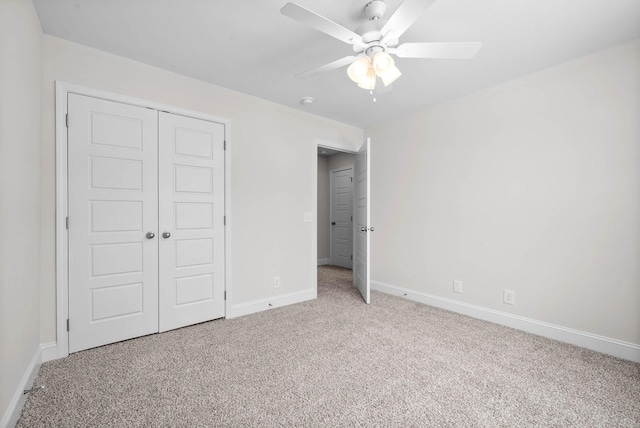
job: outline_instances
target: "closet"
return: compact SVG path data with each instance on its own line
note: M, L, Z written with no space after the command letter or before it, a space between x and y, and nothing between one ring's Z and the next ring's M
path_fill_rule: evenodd
M224 124L179 115L148 108L68 93L68 163L69 353L144 335L223 317L225 280L224 197Z

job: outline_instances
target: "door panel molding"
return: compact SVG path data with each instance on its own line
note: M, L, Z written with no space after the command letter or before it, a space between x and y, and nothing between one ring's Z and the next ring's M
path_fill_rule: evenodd
M69 155L69 216L74 221L68 232L69 246L69 317L75 321L69 339L69 351L74 352L144 335L157 331L158 309L157 305L158 281L157 240L146 239L145 231L158 229L157 208L158 203L157 186L157 111L77 94L68 94L68 113L76 120L68 127ZM95 121L95 117L117 117L119 122L136 124L131 129L113 130ZM135 224L137 231L125 230L104 223L117 220ZM113 203L122 204L123 198L128 204L139 205L137 210L119 210Z
M374 231L370 223L370 140L368 137L356 156L355 170L356 204L355 208L356 218L354 226L355 236L353 282L361 293L366 303L370 304L370 232Z
M159 243L159 332L223 317L225 313L224 302L224 244L224 181L217 178L224 174L224 124L181 116L166 112L159 112L159 234L163 234ZM187 210L178 208L188 206L192 208L199 205L210 208L195 216ZM193 225L180 218L185 213L188 219L197 220ZM191 227L175 228L180 223Z
M334 169L330 171L330 224L329 229L330 233L329 246L330 264L347 268L352 269L353 265L352 260L348 260L341 257L336 251L336 239L340 239L338 235L341 228L346 228L346 242L342 242L347 245L349 254L343 256L348 257L353 255L353 234L354 196L355 195L353 186L354 170L352 167ZM348 191L343 191L343 194L348 192L348 199L346 202L348 205L348 212L347 216L351 216L351 219L342 219L338 218L337 213L338 208L336 205L338 198L335 187L340 184L335 180L344 177L350 178Z
M69 288L69 243L67 230L68 204L68 154L67 120L73 124L73 117L67 118L69 94L76 94L138 107L142 107L197 119L223 124L225 136L224 167L224 213L226 220L224 239L225 275L224 279L226 293L225 314L231 305L233 294L231 267L232 212L231 203L231 123L229 119L137 98L59 81L55 81L55 117L56 187L55 230L56 242L55 246L56 262L56 358L62 358L69 355L69 336L67 331ZM195 147L182 147L181 150L191 153L194 157L206 157L208 150L201 144L196 144ZM138 149L127 140L124 140L122 149L134 151ZM109 145L110 141L99 141L96 145ZM69 219L70 227L74 227L74 219ZM131 129L135 128L135 123L129 123ZM70 328L73 328L73 320L69 320ZM104 117L105 123L109 121L109 117Z

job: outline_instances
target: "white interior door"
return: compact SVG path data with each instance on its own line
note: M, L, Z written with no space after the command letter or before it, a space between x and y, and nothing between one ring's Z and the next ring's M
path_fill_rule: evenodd
M368 137L356 155L356 208L355 247L355 265L353 277L354 283L362 295L366 303L370 303L370 244L369 233L373 230L370 226L370 155L370 140Z
M157 111L73 94L68 96L68 157L69 285L69 352L74 352L151 333L158 331L158 279L157 194Z
M159 259L160 263L160 323L160 332L192 324L224 317L224 287L225 279L224 264L224 125L177 115L161 112L159 118L159 133L160 243Z
M352 190L353 172L352 168L342 170L332 171L331 176L331 249L331 264L351 269L352 267L353 236L352 225Z

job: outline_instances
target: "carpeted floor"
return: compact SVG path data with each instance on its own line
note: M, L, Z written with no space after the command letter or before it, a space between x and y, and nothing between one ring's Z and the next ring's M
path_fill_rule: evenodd
M220 320L85 351L42 365L35 385L46 384L46 389L30 394L17 427L115 427L314 426L517 427L640 427L640 365L475 319L372 291L371 305L366 305L351 284L351 271L335 267L319 267L318 299L231 320Z

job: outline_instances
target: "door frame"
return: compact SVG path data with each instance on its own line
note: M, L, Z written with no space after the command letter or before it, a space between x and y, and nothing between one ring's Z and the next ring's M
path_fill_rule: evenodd
M354 229L353 222L355 195L353 183L355 164L355 158L354 160L354 167L337 168L329 171L330 181L329 189L330 191L329 205L330 211L330 220L332 220L332 215L334 206L333 197L333 192L334 180L333 173L341 171L351 170L352 185L350 193L351 193L351 207L350 205L351 210L352 222L351 251L353 256L354 236ZM333 262L333 247L334 231L330 224L329 233L329 259L331 265ZM352 264L352 270L353 268L353 262Z
M318 182L318 148L325 148L339 151L351 154L357 154L362 142L360 141L357 147L350 145L332 142L326 140L316 139L315 143L312 147L313 151L313 177L311 190L313 217L311 243L311 266L313 266L311 278L312 286L315 291L317 297L317 257L318 253L317 248L317 238L318 230L317 217L318 207L317 200L318 194L317 190Z
M231 261L231 241L232 227L231 204L231 123L229 119L137 98L59 81L55 81L55 134L56 178L55 203L56 271L56 343L57 359L69 356L69 336L67 330L69 286L68 256L69 250L66 222L68 210L67 156L68 152L67 129L67 100L70 93L141 107L223 124L225 128L224 178L225 182L224 213L226 218L225 237L225 315L229 313L232 294Z

